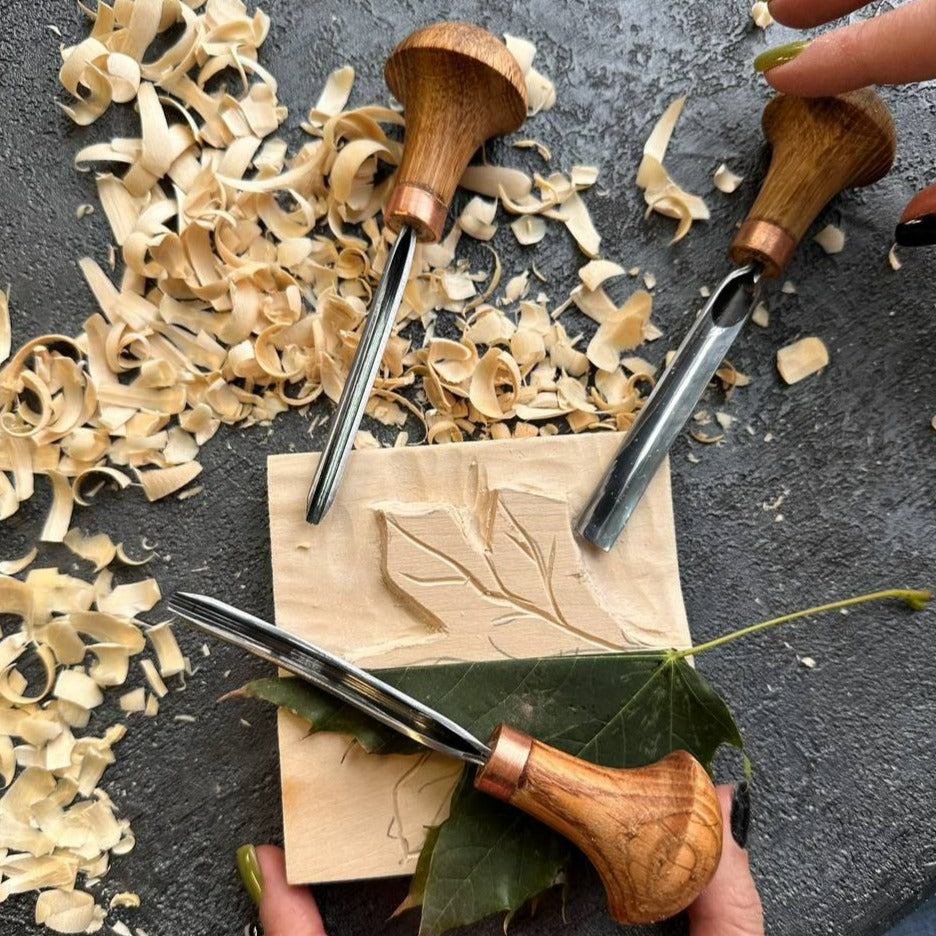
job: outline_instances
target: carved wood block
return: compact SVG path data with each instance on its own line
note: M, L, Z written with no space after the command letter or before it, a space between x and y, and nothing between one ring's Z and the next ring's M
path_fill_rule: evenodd
M668 468L659 471L615 548L606 554L574 538L571 526L621 441L617 434L594 434L354 452L334 506L318 528L305 523L305 502L318 454L286 455L269 458L268 477L276 624L369 668L515 656L528 657L624 648L686 646L690 640L679 582ZM317 882L412 873L426 826L440 821L460 765L438 755L371 757L340 736L310 736L300 719L281 712L279 732L287 869L290 882Z

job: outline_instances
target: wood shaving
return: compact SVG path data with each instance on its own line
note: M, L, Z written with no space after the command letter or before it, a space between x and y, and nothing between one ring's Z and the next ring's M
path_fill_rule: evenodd
M139 687L120 696L119 703L121 710L129 713L136 712L144 712L146 705L146 692L143 687Z
M0 562L0 574L5 575L14 575L26 569L35 559L38 554L38 549L33 547L21 557L11 560Z
M896 251L897 245L893 244L888 254L888 263L891 269L896 272L901 269L902 264L897 255ZM3 361L2 346L2 337L0 337L0 361ZM2 336L2 309L0 309L0 336Z
M521 245L528 246L539 243L546 236L546 221L540 217L524 215L514 220L510 226L517 240Z
M753 323L763 328L767 328L769 325L769 310L767 306L764 302L760 302L755 308L752 313L751 319Z
M169 623L164 622L148 629L147 636L152 644L156 653L159 666L159 672L162 677L167 678L183 672L185 668L184 660Z
M71 528L64 537L63 542L72 552L93 564L96 571L100 571L111 563L116 557L118 548L107 534L102 533L86 537L78 528Z
M813 237L814 241L820 245L827 254L836 254L841 252L844 248L846 239L843 231L839 228L830 224L825 227Z
M713 177L713 183L717 189L727 194L730 194L736 191L743 181L743 176L740 176L730 171L726 164L722 163L716 170Z
M540 157L547 163L552 160L552 154L550 149L543 143L537 140L531 139L512 140L511 145L516 148L521 149L535 149Z
M783 284L781 288L781 293L789 295L793 295L797 294L797 290L795 285L791 280L786 280Z
M783 380L788 384L794 384L819 371L829 363L829 356L827 348L820 338L813 336L809 336L801 339L777 351L776 360L778 370Z
M70 934L90 932L90 928L95 919L95 902L92 895L84 891L55 889L42 892L36 902L35 918L36 924L42 924L56 932Z
M589 344L586 353L589 360L601 370L612 371L617 369L621 351L632 350L643 342L643 329L651 313L652 307L652 296L648 292L638 291L601 324Z
M145 471L134 470L146 496L148 501L153 502L174 493L189 483L201 473L203 467L197 462L192 461L187 463L165 468Z
M528 112L530 116L552 108L556 101L555 89L552 81L531 66L536 53L536 46L529 41L504 33L504 39L508 49L515 56L525 81L527 98Z
M751 17L754 22L760 29L765 30L775 22L769 10L769 2L766 0L758 0L752 5L750 13Z
M154 695L159 698L165 697L168 693L168 689L152 661L148 659L140 660L140 665Z
M488 201L477 195L469 201L459 216L458 221L459 227L470 236L478 240L488 241L492 239L497 229L493 222L497 209L497 201Z
M644 147L642 160L638 169L636 184L643 190L647 207L647 217L653 211L679 220L677 231L670 243L675 244L686 236L694 220L708 220L711 215L703 199L686 191L674 182L662 164L674 129L686 100L684 96L672 102L657 122Z

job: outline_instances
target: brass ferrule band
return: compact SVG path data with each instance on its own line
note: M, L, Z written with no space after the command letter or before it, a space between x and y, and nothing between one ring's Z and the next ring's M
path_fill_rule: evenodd
M736 265L742 266L751 262L759 262L764 268L763 275L767 278L776 278L780 276L792 258L798 243L785 229L770 221L755 218L746 220L742 225L732 242L729 252L732 260Z
M533 740L530 736L506 725L500 725L489 743L492 753L488 761L478 772L475 778L475 785L477 789L504 801L509 801L520 783L532 748Z
M439 240L443 231L448 212L448 206L428 191L410 183L403 183L395 187L388 199L383 211L385 223L393 230L398 232L404 224L414 229L420 242L435 242Z

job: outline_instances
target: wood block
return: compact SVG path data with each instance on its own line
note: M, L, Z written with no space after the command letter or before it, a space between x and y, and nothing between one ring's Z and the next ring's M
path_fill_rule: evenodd
M690 639L679 582L668 467L660 469L615 548L606 554L575 538L571 527L620 443L618 434L591 434L354 452L332 511L317 528L305 522L306 499L318 454L272 456L268 462L268 479L276 623L367 668L648 647L688 646ZM297 717L281 712L279 733L287 870L290 882L320 882L412 873L426 827L441 820L460 764L438 755L369 757L342 736L310 735Z

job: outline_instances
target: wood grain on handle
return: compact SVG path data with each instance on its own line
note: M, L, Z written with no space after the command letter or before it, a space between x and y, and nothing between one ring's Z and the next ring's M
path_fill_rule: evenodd
M713 876L722 852L722 817L714 787L704 768L690 754L679 750L646 767L627 769L604 768L549 747L516 730L502 724L491 740L492 756L476 775L476 788L512 804L559 832L582 850L597 869L607 892L610 912L617 922L629 924L648 923L668 918L688 906Z
M763 129L772 148L771 163L761 191L730 248L730 257L738 266L753 261L763 263L766 277L779 277L804 234L829 200L846 188L868 185L887 175L896 152L896 135L893 119L881 98L870 87L835 97L811 99L780 95L770 100L763 114Z
M394 189L383 212L387 224L396 231L405 223L413 227L421 241L436 241L441 235L449 205L458 182L471 157L488 138L513 131L523 123L526 115L526 86L518 63L500 40L480 27L456 21L433 24L410 35L397 46L385 65L385 80L393 95L405 105L406 125L403 156Z

